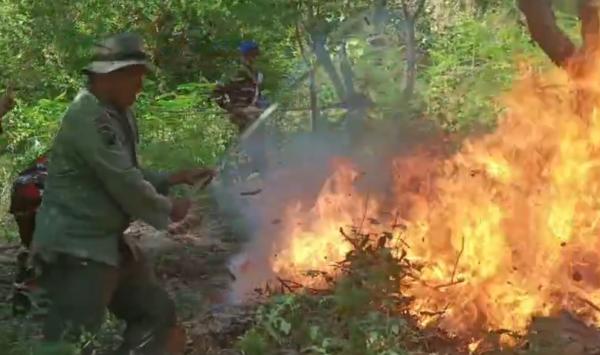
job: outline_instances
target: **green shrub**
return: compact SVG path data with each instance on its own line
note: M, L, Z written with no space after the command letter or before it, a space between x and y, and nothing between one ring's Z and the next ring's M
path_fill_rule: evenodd
M488 12L480 16L462 16L454 26L448 28L446 32L436 35L431 42L428 52L428 65L421 74L421 78L425 83L424 97L427 115L441 122L445 129L458 130L469 127L475 124L494 125L499 108L494 99L503 91L508 88L518 71L517 67L519 56L526 56L527 60L543 58L541 51L532 44L525 29L517 26L515 19L502 12Z

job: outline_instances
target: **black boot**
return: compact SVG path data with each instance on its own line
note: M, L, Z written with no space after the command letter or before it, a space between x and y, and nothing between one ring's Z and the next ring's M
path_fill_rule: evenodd
M16 266L17 267L14 284L13 285L12 306L13 316L24 316L30 312L32 304L29 295L30 288L32 285L34 277L34 270L28 265L29 253L26 249L18 254Z

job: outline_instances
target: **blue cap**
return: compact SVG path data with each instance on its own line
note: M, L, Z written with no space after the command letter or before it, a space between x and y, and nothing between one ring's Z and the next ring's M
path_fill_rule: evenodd
M245 40L247 41L242 41L239 47L240 52L245 55L254 50L258 50L259 48L258 44L255 42L251 40Z

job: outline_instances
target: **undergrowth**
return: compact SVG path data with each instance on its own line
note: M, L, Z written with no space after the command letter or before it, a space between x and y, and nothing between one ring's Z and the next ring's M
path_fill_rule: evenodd
M335 275L314 271L306 274L324 279L324 285L317 289L304 286L292 281L279 279L279 288L267 287L268 292L273 293L257 310L254 325L237 342L237 348L245 355L289 354L356 355L394 355L461 354L500 355L600 354L600 332L569 313L562 312L556 315L534 317L526 333L518 334L503 330L484 330L471 336L455 337L441 330L434 322L426 327L419 326L414 316L409 313L412 299L404 295L409 280L418 279L421 266L408 261L404 251L390 246L391 234L385 232L382 236L364 235L354 231L350 236L340 230L343 237L352 244L353 248L342 262L338 263Z
M382 355L407 354L425 344L412 319L404 311L411 300L401 294L404 283L415 268L405 257L404 253L387 246L390 235L386 234L375 238L356 233L346 237L355 247L338 266L339 275L334 279L326 276L327 290L315 290L306 288L299 292L289 292L273 297L268 303L261 306L256 315L256 325L239 340L238 347L246 355L272 354L283 348L310 354ZM281 280L283 290L293 291L286 281Z
M41 327L40 318L35 313L28 316L20 317L12 317L10 303L0 304L0 347L2 355L79 355L82 348L91 345L100 351L111 351L115 344L118 344L119 339L119 335L123 328L123 324L112 316L107 318L100 332L92 336L91 334L83 334L76 343L66 342L61 342L50 344L42 341L40 331Z

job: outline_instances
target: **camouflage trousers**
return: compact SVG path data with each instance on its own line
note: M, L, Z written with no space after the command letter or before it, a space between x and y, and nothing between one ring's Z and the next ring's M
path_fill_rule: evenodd
M44 338L47 343L66 341L77 341L83 332L90 334L96 333L101 326L107 309L118 318L127 322L122 345L114 354L123 355L128 354L159 355L172 354L168 350L176 323L176 316L174 304L166 292L157 284L149 267L145 260L134 259L131 254L126 255L121 266L117 267L60 253L51 263L36 261L36 267L41 273L38 280L40 288L45 292L49 305L43 327ZM84 353L93 354L92 345L84 349Z
M248 162L238 162L238 166L239 174L245 177L253 173L264 173L268 167L267 150L267 144L268 136L266 127L263 125L255 129L255 131L240 145L241 153L246 156L249 160ZM239 118L235 120L238 127L238 134L243 134L251 125L257 117L250 118L243 116L245 118ZM240 116L240 114L233 114L233 116Z

